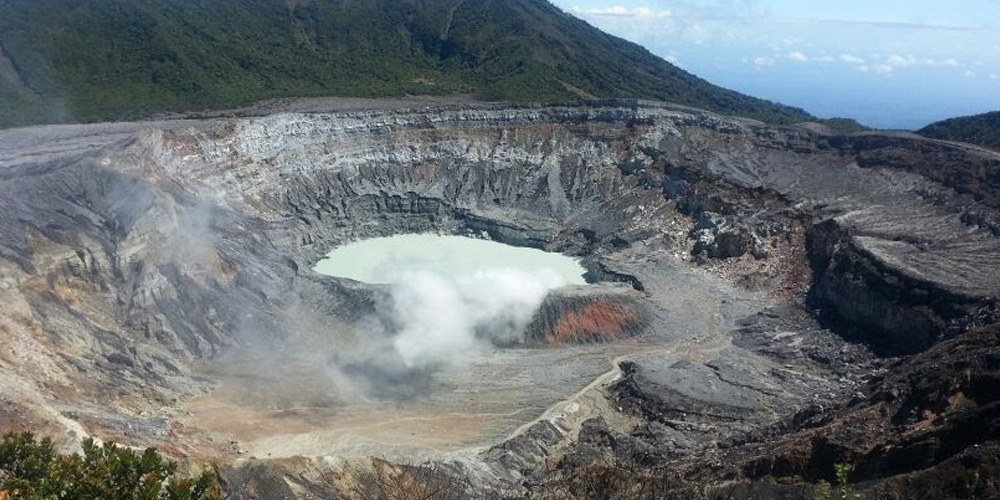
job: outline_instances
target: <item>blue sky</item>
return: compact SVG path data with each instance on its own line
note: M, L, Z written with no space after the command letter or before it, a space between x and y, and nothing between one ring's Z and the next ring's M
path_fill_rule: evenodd
M552 0L557 6L605 31L640 44L660 56L709 81L742 92L800 107L820 117L846 116L874 127L912 129L948 117L1000 110L1000 0L841 0L835 1L793 0Z

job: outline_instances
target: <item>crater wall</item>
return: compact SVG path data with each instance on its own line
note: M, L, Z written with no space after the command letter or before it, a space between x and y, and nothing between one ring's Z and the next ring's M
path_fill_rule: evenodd
M965 319L995 299L1000 289L1000 248L996 200L1000 155L980 149L903 135L827 136L802 127L778 127L655 103L601 102L586 106L506 107L498 105L328 113L289 113L256 118L26 129L0 132L0 214L0 302L6 304L0 322L9 345L0 355L5 391L31 407L71 413L87 426L124 434L127 420L164 412L174 401L209 391L215 381L195 374L191 366L252 346L322 352L334 349L323 340L346 332L378 301L377 290L311 273L312 264L335 245L366 237L426 231L466 234L583 256L593 277L631 285L604 303L553 295L532 330L545 343L665 334L687 318L670 314L664 261L735 283L760 283L767 300L787 301L807 291L827 322L892 354L919 351L963 330ZM157 430L129 435L135 443L156 443L173 431ZM670 365L682 379L693 364ZM806 278L788 279L793 270Z

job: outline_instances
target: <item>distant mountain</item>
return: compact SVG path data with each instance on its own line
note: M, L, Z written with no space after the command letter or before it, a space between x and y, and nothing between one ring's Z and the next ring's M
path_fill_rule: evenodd
M0 126L53 122L134 119L160 112L227 108L275 97L340 95L366 97L465 93L492 100L545 101L598 97L629 97L661 100L777 123L816 120L805 111L737 93L711 84L664 61L639 46L607 34L541 0L0 0Z
M965 142L995 149L1000 150L1000 110L972 116L952 118L931 124L917 131L921 135L932 138Z

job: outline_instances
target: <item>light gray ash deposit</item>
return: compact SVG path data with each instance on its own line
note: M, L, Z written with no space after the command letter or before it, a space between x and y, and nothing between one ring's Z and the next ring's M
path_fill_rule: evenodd
M902 134L825 135L809 127L779 127L656 103L607 101L556 107L473 105L324 112L132 124L62 126L0 131L0 395L0 421L29 418L69 444L82 432L225 464L253 454L258 460L223 468L232 488L264 497L285 494L278 477L293 482L296 496L321 496L339 487L326 475L340 463L323 457L383 456L403 461L440 460L486 485L513 487L544 474L546 463L580 464L603 455L667 457L696 453L779 422L819 401L846 400L875 362L866 345L883 354L915 353L963 331L963 321L1000 292L999 154ZM386 288L318 275L310 269L329 249L358 239L421 232L485 235L499 242L556 251L582 259L593 288L548 294L526 328L526 339L412 371L377 353L402 327L377 314ZM633 439L600 446L605 428ZM847 343L830 328L864 344Z

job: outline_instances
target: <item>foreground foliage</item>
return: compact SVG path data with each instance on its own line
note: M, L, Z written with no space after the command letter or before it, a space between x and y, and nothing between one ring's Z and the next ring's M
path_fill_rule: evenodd
M6 434L0 441L0 498L7 493L12 498L41 499L135 499L204 500L221 498L215 475L206 472L195 478L175 478L176 463L166 460L151 448L139 453L113 443L99 445L89 438L83 442L83 454L61 455L56 452L53 443L47 438L38 440L30 433Z

